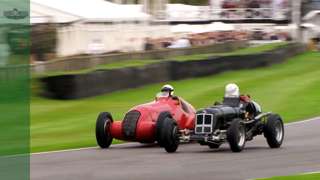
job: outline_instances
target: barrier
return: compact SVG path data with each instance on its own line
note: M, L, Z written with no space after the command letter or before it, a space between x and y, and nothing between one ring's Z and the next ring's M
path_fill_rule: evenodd
M250 69L267 66L283 62L288 58L303 52L306 50L305 46L301 44L289 44L281 48L258 54L241 55L217 57L212 57L205 60L181 61L173 61L161 62L141 67L133 67L110 70L102 70L91 72L86 74L64 75L48 77L40 79L44 83L45 91L44 95L52 98L65 99L75 99L85 97L95 96L101 94L125 89L138 87L143 85L193 77L198 77L210 75L230 70Z

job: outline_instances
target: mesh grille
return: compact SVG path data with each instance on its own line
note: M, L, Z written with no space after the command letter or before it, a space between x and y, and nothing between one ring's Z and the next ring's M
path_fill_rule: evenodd
M126 114L122 123L122 126L124 137L128 139L135 139L136 131L136 126L140 116L141 115L139 111L131 111Z

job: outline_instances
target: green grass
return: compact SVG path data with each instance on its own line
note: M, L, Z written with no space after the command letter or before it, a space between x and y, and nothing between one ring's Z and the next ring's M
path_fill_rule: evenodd
M113 63L102 65L97 66L97 69L115 69L127 67L143 66L154 63L160 62L162 61L156 60L127 60L125 61L113 62Z
M320 98L319 94L320 86L320 53L309 52L290 59L288 62L270 67L251 70L247 70L227 72L217 75L199 78L188 79L179 81L167 82L174 86L177 94L191 103L197 108L201 108L210 105L216 100L220 100L223 95L224 87L227 83L232 82L239 84L242 93L249 94L262 105L264 111L271 111L279 113L284 119L286 123L320 115ZM33 95L31 99L31 149L33 152L71 148L83 147L96 145L94 133L95 123L96 118L99 112L104 111L112 112L114 118L119 120L123 118L125 112L133 106L144 102L151 101L164 83L145 86L140 88L121 91L90 98L75 100L53 100L47 99Z
M217 53L199 54L182 56L178 56L173 58L167 59L158 60L152 59L141 60L137 59L120 61L118 62L114 62L97 66L94 68L80 70L72 71L66 71L68 72L62 71L51 72L47 73L38 75L34 75L35 77L50 76L60 75L67 74L78 74L87 73L95 70L110 69L117 69L127 67L135 67L140 66L138 67L144 66L150 64L157 63L165 61L183 61L198 60L202 60L215 56L222 56L241 55L252 54L264 52L272 50L288 44L287 42L278 42L276 43L267 44L263 45L259 45L254 47L250 47L244 48L229 52L223 53Z
M320 173L313 173L311 174L303 174L299 175L287 176L281 176L268 178L256 179L259 180L319 180L320 178Z
M200 54L185 56L180 56L172 59L179 61L194 60L208 59L207 58L215 56L224 56L239 55L243 55L254 54L268 51L279 48L280 47L289 44L286 42L276 42L278 43L273 43L251 47L244 48L229 52L221 53L216 53Z
M161 62L162 61L156 60L123 60L125 61L114 62L107 64L99 65L94 68L80 70L68 71L57 71L44 73L36 74L32 74L33 78L37 78L47 76L65 75L70 74L82 74L91 72L97 70L101 70L116 69L128 67L135 67L139 66L141 67L149 64Z

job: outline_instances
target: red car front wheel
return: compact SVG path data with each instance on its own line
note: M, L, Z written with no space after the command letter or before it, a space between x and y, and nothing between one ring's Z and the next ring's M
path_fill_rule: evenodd
M96 136L97 144L102 148L107 148L111 145L113 138L111 135L110 130L111 125L113 121L113 119L110 113L106 112L101 112L103 113L100 113L97 119L96 126Z

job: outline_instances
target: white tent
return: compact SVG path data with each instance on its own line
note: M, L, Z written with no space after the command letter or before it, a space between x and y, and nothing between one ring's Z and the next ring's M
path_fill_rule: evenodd
M171 27L171 32L176 33L187 33L191 32L191 26L187 24L177 24L179 25L175 25Z
M190 19L198 19L200 14L199 13L201 9L201 6L196 6L181 4L167 4L166 9L166 13L169 19L181 20Z
M210 25L208 25L207 29L208 27L208 31L231 31L235 30L235 29L234 25L230 24L228 24L221 22L215 22L211 23Z
M71 14L67 12L61 11L58 9L53 8L49 6L32 1L30 5L30 22L31 24L46 23L50 22L55 23L68 23L76 21L80 19L81 19L81 17L74 14Z
M31 14L35 14L39 12L45 16L49 16L52 17L51 20L58 23L63 22L81 21L94 22L119 21L143 21L147 20L151 17L142 11L142 6L131 6L121 5L109 2L102 0L31 0L31 4L30 6L31 10ZM36 20L37 16L31 16L31 22L39 22Z

